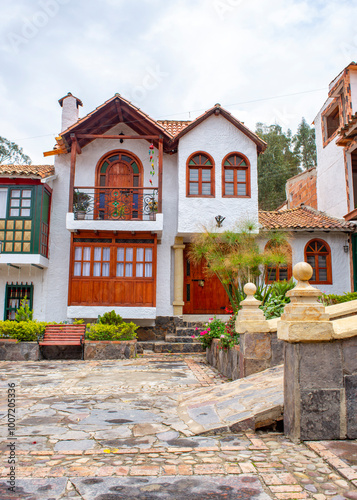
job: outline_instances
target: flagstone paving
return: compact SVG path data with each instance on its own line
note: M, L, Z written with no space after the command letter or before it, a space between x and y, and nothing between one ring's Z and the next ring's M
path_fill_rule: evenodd
M16 383L16 493L8 492L6 480L0 481L0 499L54 500L71 499L77 500L182 499L202 500L207 499L295 499L306 498L343 500L357 498L356 441L294 444L278 432L248 431L234 433L229 429L198 435L178 414L178 401L195 397L193 390L198 390L199 400L204 401L203 387L211 392L226 390L231 384L223 385L227 380L206 364L202 355L172 355L168 354L118 361L72 361L0 362L0 386L5 393L9 383ZM2 397L1 407L2 427L0 476L6 478L9 470L6 466L9 455L7 427L7 401ZM236 399L228 404L240 411L242 402ZM210 422L209 416L196 414L196 418ZM222 398L220 410L225 408Z

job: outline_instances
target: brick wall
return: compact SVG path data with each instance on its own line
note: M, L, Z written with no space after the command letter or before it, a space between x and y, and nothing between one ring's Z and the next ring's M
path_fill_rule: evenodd
M317 200L316 177L316 168L312 168L289 179L286 184L286 193L288 205L288 209L299 207L302 203L315 209L317 209Z

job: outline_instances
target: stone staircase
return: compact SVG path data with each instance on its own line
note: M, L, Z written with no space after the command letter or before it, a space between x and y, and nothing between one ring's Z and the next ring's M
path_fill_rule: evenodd
M201 342L197 339L192 338L193 335L197 336L203 327L203 322L193 322L185 321L181 318L175 317L172 324L168 327L164 333L164 340L150 340L144 341L138 340L137 345L138 353L142 353L145 351L151 351L155 353L200 353L206 351L202 347Z

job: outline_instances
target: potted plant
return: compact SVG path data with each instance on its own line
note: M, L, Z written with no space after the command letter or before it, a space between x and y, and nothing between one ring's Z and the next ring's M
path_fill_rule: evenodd
M149 201L148 205L150 210L149 216L150 220L155 220L155 213L156 213L158 209L158 205L157 201L153 198Z
M73 205L74 211L76 215L77 220L82 220L84 219L88 209L90 205L90 195L86 193L78 191L75 191L74 194L73 201Z

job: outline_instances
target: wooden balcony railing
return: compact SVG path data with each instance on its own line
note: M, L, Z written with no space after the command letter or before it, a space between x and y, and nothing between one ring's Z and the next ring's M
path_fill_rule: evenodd
M75 219L96 220L155 220L158 207L158 188L146 187L75 187L73 198L73 210Z

